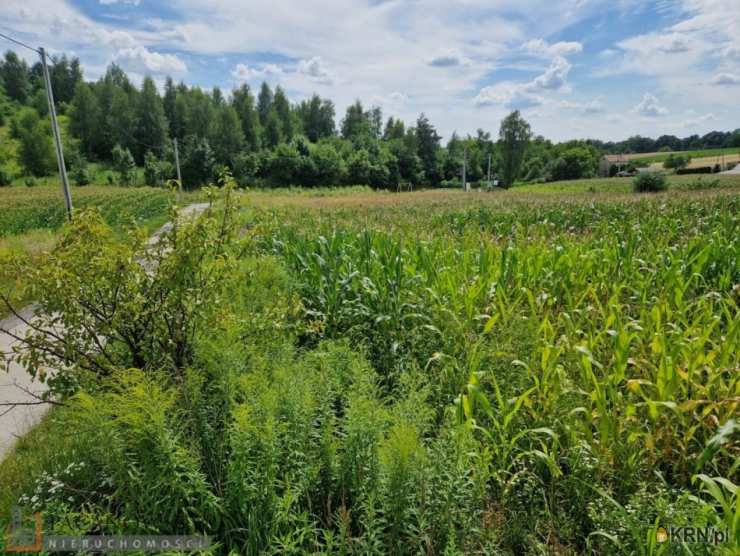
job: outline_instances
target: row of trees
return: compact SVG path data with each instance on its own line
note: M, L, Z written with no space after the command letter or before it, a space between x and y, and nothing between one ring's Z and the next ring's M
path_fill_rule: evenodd
M655 139L639 136L634 136L619 142L588 141L589 143L602 152L610 154L663 152L740 147L740 129L731 132L713 131L702 136L696 135L682 138L672 135L664 135Z
M84 82L78 59L52 59L50 70L59 112L68 121L65 150L72 169L84 183L88 161L100 161L117 169L124 184L136 181L135 167L144 167L146 182L155 185L173 177L173 141L178 140L185 187L196 187L211 180L224 167L229 167L242 185L323 185L366 184L375 187L394 187L402 181L420 185L460 185L462 160L466 161L468 182L484 182L489 172L507 187L519 179L529 181L548 181L596 176L601 152L619 149L655 149L654 141L635 137L619 144L593 141L570 141L556 145L540 136L532 138L531 128L516 111L502 122L497 140L480 128L474 136L460 137L454 132L445 146L431 121L422 113L411 126L393 116L385 120L380 107L365 108L359 100L348 107L338 125L334 102L316 95L292 104L282 88L263 83L256 95L246 83L225 95L218 87L208 91L166 79L162 95L148 76L138 88L115 63L95 82ZM46 115L47 110L39 64L30 67L10 51L0 64L0 125L10 122L11 136L19 141L18 161L26 173L42 176L53 171L55 162ZM714 131L710 142L727 141L728 134ZM0 168L4 157L0 148ZM665 144L667 136L657 139Z

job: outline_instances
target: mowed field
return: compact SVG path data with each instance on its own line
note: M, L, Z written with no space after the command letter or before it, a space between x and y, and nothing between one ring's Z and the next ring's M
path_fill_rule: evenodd
M641 160L650 164L657 163L661 163L671 155L687 155L694 159L715 158L725 155L725 157L737 155L740 151L740 147L732 147L730 148L704 149L689 151L662 152L644 153L632 153L622 155L625 160Z
M630 180L610 179L535 185L484 193L442 189L396 194L363 188L235 192L238 236L233 251L219 252L216 269L233 269L217 282L224 290L197 305L212 311L196 331L192 365L176 380L158 367L143 373L128 371L127 360L103 385L72 396L0 465L0 517L18 500L39 510L66 532L98 532L206 533L219 543L218 553L509 554L670 554L656 542L658 528L689 526L727 533L720 545L691 544L691 554L736 554L740 537L738 406L740 402L740 177L722 177L716 188L699 189L695 179L671 178L670 190L657 194L632 194ZM126 350L111 337L109 343L112 359Z

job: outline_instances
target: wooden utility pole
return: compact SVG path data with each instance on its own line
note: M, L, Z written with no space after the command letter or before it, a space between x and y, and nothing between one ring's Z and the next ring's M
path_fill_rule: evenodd
M180 164L179 159L179 155L177 138L173 138L174 147L174 151L176 167L178 183L178 191L182 194L182 182Z
M45 83L52 127L55 143L58 166L61 179L66 210L68 219L71 221L73 208L71 195L64 157L61 137L56 114L52 86L48 69L46 57L46 53L43 47L40 47L38 51L41 58L43 74Z

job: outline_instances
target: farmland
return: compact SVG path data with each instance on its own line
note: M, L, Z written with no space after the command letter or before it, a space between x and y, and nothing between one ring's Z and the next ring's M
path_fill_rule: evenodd
M10 260L20 257L42 264L45 253L51 250L58 236L58 231L66 219L62 193L58 184L50 186L0 188L0 262L7 266ZM109 225L120 231L135 220L150 229L164 223L168 216L168 210L175 197L168 190L149 188L124 188L100 186L73 189L73 202L75 207L80 209L96 207ZM16 287L15 278L4 274L0 278L0 288L8 293L15 302L29 301L30 299L20 294L22 288ZM0 317L6 313L6 307L0 307Z
M51 310L63 307L68 334L68 371L51 386L67 400L0 465L0 515L19 500L68 532L207 533L220 543L217 553L510 554L667 554L655 541L657 527L692 525L726 531L731 540L721 546L691 545L692 554L732 553L739 539L737 412L740 394L740 267L740 180L725 176L715 188L699 191L685 178L673 178L667 193L636 196L622 179L534 185L488 193L435 190L396 194L364 188L233 192L199 221L165 237L155 273L143 273L134 261L142 246L133 238L114 239L91 214L64 230L53 264L28 270L41 304ZM105 347L91 345L79 334L100 308L111 317L101 329ZM140 325L155 340L140 349L130 339ZM174 333L167 322L182 322L188 335Z
M651 164L664 162L669 156L679 154L691 157L693 159L711 158L715 159L724 155L727 157L737 155L740 150L736 147L729 147L727 148L705 149L691 150L687 151L642 153L632 153L622 155L625 160L639 160L644 163Z

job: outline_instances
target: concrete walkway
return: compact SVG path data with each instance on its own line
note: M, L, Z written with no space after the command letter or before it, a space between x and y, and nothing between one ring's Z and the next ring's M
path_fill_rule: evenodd
M0 404L22 404L13 406L0 406L0 461L10 452L16 440L40 422L49 409L49 404L39 404L37 396L42 395L47 389L46 384L31 380L31 376L19 365L13 362L7 373L0 371ZM16 336L24 337L29 328L20 318L13 316L0 322L0 328L7 330ZM191 204L180 210L179 218L200 214L208 207L208 203ZM0 352L11 353L16 341L10 335L0 332ZM167 223L152 236L149 244L156 244L162 234L171 229L173 223ZM33 316L34 305L22 309L19 313L23 319L30 320Z

